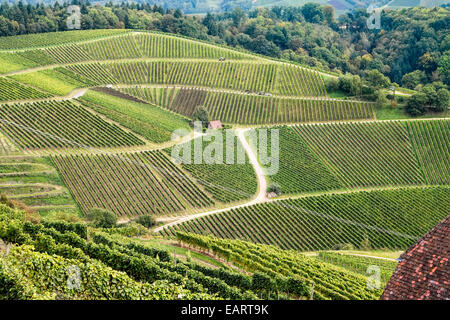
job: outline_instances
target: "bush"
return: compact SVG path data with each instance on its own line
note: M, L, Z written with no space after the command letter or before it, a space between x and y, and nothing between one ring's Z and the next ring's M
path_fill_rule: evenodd
M207 109L203 107L198 107L194 112L192 116L192 125L197 121L201 122L203 128L207 127L209 123L209 113Z
M76 215L76 214L59 211L51 211L45 218L45 220L52 221L63 221L71 223L76 223L81 222L84 220Z
M94 227L103 228L111 228L116 226L117 222L117 218L115 214L107 210L99 208L92 208L87 214L87 218L91 223Z
M281 186L275 183L271 183L268 188L267 191L269 193L273 192L274 193L278 195L278 196L281 195L282 191L281 190Z
M332 250L353 250L355 249L353 245L354 244L348 243L344 243L342 244L337 244L332 247Z
M156 223L155 219L150 215L142 215L135 220L136 222L137 223L147 228L149 228L155 225Z
M148 229L141 225L132 221L128 223L124 224L119 224L116 228L104 229L104 231L110 234L119 234L126 237L130 237L143 236L147 234L148 234Z

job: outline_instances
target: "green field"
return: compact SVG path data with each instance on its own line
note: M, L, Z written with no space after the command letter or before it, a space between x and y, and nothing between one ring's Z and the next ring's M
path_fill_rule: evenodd
M224 132L222 143L222 157L215 159L218 161L212 164L203 162L198 164L195 163L195 140L186 143L191 151L190 160L191 163L182 163L182 167L217 200L221 202L227 203L251 198L257 191L257 185L255 172L244 153L242 164L238 163L238 153L243 151L241 144L235 135L231 135L231 139L234 139L234 143L226 140L226 135ZM197 140L201 146L202 153L208 148L210 148L211 143L215 142L215 138L203 137L202 141ZM173 152L176 157L183 157L183 152ZM166 152L171 155L174 148L180 148L177 146ZM227 143L232 147L228 150Z
M128 217L147 214L166 215L180 212L184 210L199 208L212 205L213 201L197 186L191 180L180 168L173 164L169 158L159 151L153 152L105 155L90 155L60 156L52 158L65 183L74 195L75 199L85 214L92 208L105 208L119 216Z
M278 60L176 35L153 32L114 29L47 33L0 38L0 225L0 299L117 299L334 300L378 300L384 288L369 289L367 268L380 266L381 284L386 283L396 267L398 256L449 214L450 194L450 123L444 112L411 119L404 111L405 98L397 108L384 107L337 92L327 93L324 81L328 74ZM67 269L75 266L80 269L82 290L67 290ZM265 129L274 129L266 146L260 139L257 146L248 134L253 129L259 139ZM271 159L270 168L275 166L276 131L279 135L278 171L270 171L263 152ZM105 209L102 224L91 219L91 209ZM253 5L269 6L293 1L257 0ZM204 125L201 132L193 132L193 121L201 119ZM245 134L250 148L244 149L236 133ZM177 33L189 34L190 25L180 25ZM153 12L146 28L151 28L159 13ZM305 55L308 62L319 67L322 62ZM254 20L256 28L267 21L261 16ZM208 130L218 119L224 128ZM300 40L310 46L308 34ZM104 224L118 218L111 228ZM340 48L329 48L330 55ZM282 52L283 57L292 53L288 50Z
M128 30L118 30L90 30L58 32L53 32L41 34L31 34L16 36L2 38L0 46L0 50L15 49L23 49L35 47L44 47L76 42L90 40L100 38L117 34L129 32Z
M172 234L177 230L202 234L211 234L219 238L243 239L259 243L276 245L283 249L293 249L303 251L329 250L336 245L349 243L359 249L367 237L371 248L406 249L447 215L450 193L448 187L434 187L432 188L414 188L315 196L265 203L208 216L186 222L163 231L163 233Z
M185 118L174 114L152 105L141 103L119 98L105 93L94 91L88 91L81 99L83 104L96 111L119 123L125 127L139 134L149 140L158 143L171 140L172 132L178 129L190 130L188 122Z
M414 155L406 126L400 122L389 122L379 123L364 123L332 124L305 126L296 126L294 129L299 136L307 145L324 163L335 176L347 187L409 185L423 184L424 180Z
M25 149L62 148L118 147L121 146L140 145L144 143L132 134L124 131L118 127L105 121L98 116L93 114L82 107L70 101L49 101L32 103L3 105L0 109L0 114L2 121L0 125L1 130L19 146Z
M279 142L280 146L279 150L280 156L279 160L280 166L277 173L268 177L271 182L277 184L281 187L282 194L292 194L323 191L337 189L343 189L344 185L334 176L324 162L315 154L311 150L304 141L302 141L290 127L279 127ZM267 150L271 150L270 142Z
M0 194L5 194L9 199L18 200L31 207L44 216L51 211L62 211L77 215L79 211L69 192L65 187L56 170L48 158L41 158L17 155L17 156L0 157Z
M194 87L178 88L169 86L148 88L135 86L120 88L121 91L140 99L154 103L185 116L191 116L198 106L203 106L208 110L212 119L218 119L225 123L250 125L255 124L312 122L319 122L356 119L374 119L373 107L368 103L359 102L324 100L308 100L295 98L249 94L245 94L238 92L209 91L208 89L198 89ZM143 81L135 81L139 83Z

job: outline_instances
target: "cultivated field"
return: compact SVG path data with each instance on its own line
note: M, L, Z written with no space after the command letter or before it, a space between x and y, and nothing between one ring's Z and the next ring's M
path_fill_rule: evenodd
M13 156L0 157L0 194L5 194L9 199L18 200L40 213L42 216L52 211L62 211L78 215L78 209L69 192L65 187L51 161L47 158L30 157L28 156L15 155Z
M167 86L150 88L144 87L130 87L120 88L120 91L186 116L190 117L198 106L203 106L209 111L211 118L220 120L225 123L236 124L266 124L312 122L320 122L344 120L362 120L374 118L373 106L369 103L350 101L341 101L320 99L312 100L275 96L267 96L237 92L230 92L217 90L211 91L206 88L185 87L179 88Z
M86 110L82 107L69 101L52 101L48 102L42 102L19 104L2 105L0 109L0 116L2 120L0 124L0 129L20 147L24 149L63 148L117 147L122 146L130 146L143 144L144 143L132 134L124 131L118 127L103 120L99 117Z
M190 164L182 163L182 167L201 185L218 201L226 203L247 199L252 197L257 191L257 185L256 176L253 168L244 152L244 160L242 164L238 164L238 152L244 151L242 146L236 136L233 135L234 142L230 151L227 150L227 143L225 135L223 135L222 148L223 157L216 159L222 163L207 164L203 162L199 164L195 164L195 140L187 142L191 151ZM202 146L202 153L210 145L211 141L215 141L214 138L203 137L203 142L199 142ZM173 152L177 156L182 157L183 153ZM227 164L227 157L233 159L231 163ZM169 155L172 154L172 150L165 150ZM181 146L176 146L173 148L178 148Z
M173 164L167 156L160 152L133 153L128 154L59 156L52 158L66 184L74 195L75 199L84 213L93 208L105 208L120 216L131 217L138 215L151 214L164 215L176 213L189 209L199 208L212 205L213 201L200 188L196 186L182 170Z
M244 239L259 243L276 245L283 249L292 249L304 251L330 250L336 245L349 243L360 249L366 238L371 248L406 249L420 237L448 215L448 204L450 200L450 193L448 187L434 187L432 188L415 188L314 196L265 203L204 217L186 222L163 231L163 234L173 234L178 230L203 234L211 234L219 238Z

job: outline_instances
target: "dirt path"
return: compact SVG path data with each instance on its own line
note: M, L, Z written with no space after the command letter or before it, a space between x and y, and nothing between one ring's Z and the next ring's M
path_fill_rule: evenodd
M166 228L180 224L184 222L199 218L206 216L223 212L233 209L237 209L242 207L249 206L267 201L266 193L267 187L267 182L264 170L258 162L257 157L255 153L247 141L245 137L245 132L248 129L238 129L236 131L238 138L247 154L249 159L250 164L252 164L256 174L258 182L258 192L256 196L248 202L239 205L208 211L179 218L160 227L154 229L154 232L159 232Z
M345 252L345 255L358 256L362 257L371 258L377 259L390 261L397 262L399 262L396 259L383 257L368 255L363 254L351 253Z
M345 194L350 193L365 192L387 190L392 190L404 188L412 189L413 188L425 188L425 185L419 185L415 186L392 186L382 187L362 188L354 189L332 190L327 191L323 192L313 193L314 194L309 193L291 196L287 196L269 199L266 196L264 191L264 196L263 196L260 188L258 195L249 202L234 206L219 209L196 214L179 218L173 217L167 218L163 218L158 221L172 221L155 229L153 231L157 233L170 226L174 226L182 223L188 221L202 217L210 215L228 211L233 209L237 209L253 205L260 203L268 202L273 203L280 202L281 200L292 199L298 199L307 197L311 197L320 196L328 194ZM258 183L264 183L266 186L266 182L258 181Z

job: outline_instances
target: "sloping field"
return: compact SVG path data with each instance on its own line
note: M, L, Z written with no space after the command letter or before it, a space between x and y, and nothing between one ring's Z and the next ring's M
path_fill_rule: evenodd
M314 299L331 299L344 300L353 299L357 300L362 299L376 300L381 295L382 289L371 290L367 285L367 278L361 275L350 272L342 268L320 261L297 252L282 250L276 247L258 244L237 240L226 240L184 233L180 233L177 237L179 241L191 246L212 252L249 272L266 274L263 281L278 283L280 277L295 277L299 282L289 282L289 287L303 287L306 292L312 293L309 288L314 282Z
M322 122L329 121L374 119L373 104L362 102L327 100L309 100L294 98L267 96L230 92L210 91L205 88L188 87L184 88L168 87L156 87L150 88L137 86L133 87L119 88L122 92L171 110L177 113L190 117L198 106L203 106L208 110L212 119L218 119L225 123L246 124L265 124L311 122Z
M174 147L166 151L170 156L175 148L181 152L174 151L173 156L176 158L185 156L182 151L185 145L189 147L184 150L192 152L186 159L190 159L190 163L182 162L182 167L201 185L218 201L226 203L247 199L252 197L256 192L258 187L254 170L248 159L242 146L236 136L232 134L227 142L227 136L223 133L221 145L214 152L213 156L222 150L222 156L215 158L215 162L210 164L205 161L205 155L209 155L215 138L203 137L203 142L198 139L187 142L183 145ZM200 164L195 163L195 144L198 142L201 146L199 149L202 153L203 158ZM227 148L227 143L232 146ZM242 164L237 161L241 159Z
M376 266L380 268L380 277L381 282L385 285L390 278L392 274L397 266L398 262L396 261L374 258L363 256L359 256L356 254L348 254L336 251L323 251L318 253L316 257L318 260L326 262L334 265L339 266L351 271L359 273L363 275L367 275L367 271L370 266Z
M166 215L176 213L186 209L191 209L205 207L213 204L209 197L189 179L181 169L173 164L169 158L159 151L154 152L108 155L81 155L65 157L61 156L52 158L62 176L64 181L73 194L75 199L84 213L95 207L107 209L119 216L132 216L148 214Z
M143 54L148 57L165 58L202 58L217 59L221 58L232 59L256 59L252 56L243 54L235 51L220 48L220 47L209 45L199 42L158 34L142 33L135 36L137 42Z
M428 184L435 184L450 185L450 120L439 120L437 121L412 121L408 122L408 128L414 148L415 153L418 159Z
M136 41L134 37L125 35L125 36L111 38L87 43L80 46L91 55L94 59L101 60L117 59L132 58L138 58L142 57L142 53L138 47Z
M82 47L78 45L74 44L67 45L63 45L49 48L44 51L60 64L64 64L77 62L90 60L94 60L88 52L84 51Z
M6 37L2 38L0 45L0 50L15 49L23 49L35 47L43 47L71 43L88 40L91 40L113 35L131 32L129 30L119 29L104 29L102 30L83 30L59 32L54 32L34 34Z
M43 92L35 89L21 84L16 81L6 78L0 77L0 101L10 101L23 99L27 99L46 98L52 96L48 93Z
M55 148L112 147L138 145L144 143L133 135L124 131L118 127L105 121L81 107L69 101L50 101L48 102L41 102L21 104L2 105L0 109L0 130L13 140L20 147L26 149Z
M191 130L188 123L188 120L178 115L169 112L155 106L128 100L101 92L95 91L88 91L81 99L82 103L92 109L102 114L151 141L160 143L170 140L174 131L178 129L183 129L187 131Z
M35 62L28 59L16 53L1 53L0 51L0 74L6 73L12 71L24 69L31 67L33 67L37 65Z
M373 123L346 123L297 126L293 128L311 150L315 153L336 177L347 187L372 186L415 185L424 183L423 177L420 171L419 166L414 155L406 126L401 122L375 122Z
M294 96L325 96L326 94L321 78L317 73L293 66L284 66L272 63L248 61L227 61L223 62L211 61L162 61L140 62L127 62L107 63L107 67L122 84L158 84L179 85L200 86L244 91L256 93L262 92L277 93ZM292 78L280 77L276 80L280 86L290 84L299 88L295 91L284 91L276 88L275 81L277 74L286 69L301 73Z
M189 221L163 231L163 233L172 234L177 230L202 234L211 234L221 238L244 239L259 243L276 245L284 249L293 249L303 251L329 250L338 244L350 243L359 249L366 238L372 248L405 249L412 244L441 220L448 215L448 206L450 202L450 189L446 187L435 187L431 188L415 188L314 196L296 199L283 200L246 207Z
M99 63L91 63L87 64L78 64L74 65L66 66L67 69L77 73L98 83L99 84L114 84L118 82L118 81L107 68L103 65Z
M344 185L333 175L321 159L311 151L304 141L303 142L291 127L274 128L279 130L279 168L276 174L268 176L269 181L280 185L282 194L294 194L298 193L322 191L338 189L345 189ZM270 151L272 139L268 139L268 143L267 150Z
M43 215L53 210L62 211L78 214L78 209L68 190L64 186L56 170L48 158L41 158L22 156L10 156L6 157L0 157L0 194L5 194L9 199L18 200L37 211Z

